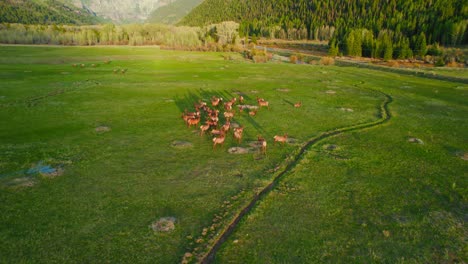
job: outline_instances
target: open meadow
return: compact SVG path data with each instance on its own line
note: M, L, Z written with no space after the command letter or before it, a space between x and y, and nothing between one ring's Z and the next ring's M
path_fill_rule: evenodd
M362 68L281 63L254 64L236 53L224 53L167 51L152 47L56 47L0 46L0 263L165 263L196 262L214 255L216 263L458 263L468 262L468 84L428 79ZM212 135L200 135L199 127L208 118L205 113L197 126L188 127L181 117L185 110L195 112L194 104L204 100L210 108L213 95L226 101L236 98L231 126L244 126L242 141L238 143L229 130L224 143L213 148ZM246 106L257 106L257 98L263 98L270 104L251 115L247 109L239 110L241 95ZM267 139L266 155L258 147L258 136ZM287 143L274 143L273 136L288 135ZM225 123L224 108L219 105L220 125Z

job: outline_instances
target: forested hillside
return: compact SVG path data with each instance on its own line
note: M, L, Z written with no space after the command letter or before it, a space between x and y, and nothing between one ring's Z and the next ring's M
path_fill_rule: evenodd
M174 24L178 22L185 16L195 7L200 4L204 0L178 0L165 6L160 7L151 13L149 18L148 18L147 22L152 23Z
M270 38L293 39L310 39L327 40L334 39L333 44L339 50L355 56L365 55L370 56L375 55L383 57L385 42L391 44L393 50L387 51L390 55L397 49L407 48L411 47L413 53L425 53L418 44L426 44L438 43L445 46L453 46L463 44L468 44L468 6L465 0L338 0L331 1L325 0L206 0L182 20L180 24L193 26L209 24L229 20L240 22L240 35L258 36ZM366 47L363 43L366 38L370 47ZM350 45L362 47L354 49Z
M34 24L95 24L103 20L86 10L75 7L74 6L58 0L45 0L41 1L33 0L2 0L0 3L0 23L11 23Z

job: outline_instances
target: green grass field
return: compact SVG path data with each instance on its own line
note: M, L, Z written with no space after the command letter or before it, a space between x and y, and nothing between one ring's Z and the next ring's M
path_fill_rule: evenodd
M156 48L106 47L24 47L2 46L0 54L0 263L179 263L188 251L193 255L192 262L206 254L238 212L281 171L285 171L278 184L262 198L242 220L216 254L215 263L462 263L468 261L468 230L466 226L468 205L468 85L349 67L281 64L277 63L253 64L232 53L233 60L224 60L223 54L170 51L162 51ZM186 127L181 117L183 110L193 111L193 103L204 99L207 103L213 94L228 99L243 94L247 104L256 104L256 96L269 100L270 109L260 109L255 117L237 111L233 121L245 127L242 146L246 147L260 135L268 140L268 153L229 154L227 149L238 145L229 134L223 147L212 150L211 136L200 136L196 129ZM327 131L376 122L382 118L381 107L387 94L394 100L388 106L392 118L381 125L346 132L320 140L298 156L299 149L310 140ZM154 232L151 224L163 217L176 218L173 232ZM41 166L49 166L63 172L55 177L34 171ZM273 136L286 133L294 140L285 145L273 144ZM175 141L188 141L192 147L173 147ZM412 138L420 139L422 144L408 142ZM292 106L302 100L301 109ZM108 131L95 131L100 127L107 127Z

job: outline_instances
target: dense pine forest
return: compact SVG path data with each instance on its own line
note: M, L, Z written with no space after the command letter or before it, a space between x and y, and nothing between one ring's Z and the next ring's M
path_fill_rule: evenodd
M77 8L72 5L68 5L63 2L55 0L36 1L26 0L4 0L0 2L0 23L11 23L34 24L94 24L104 21L90 13L86 10Z
M230 20L240 22L240 35L294 40L303 39L330 41L330 52L332 56L342 52L346 55L389 58L406 58L415 55L423 55L427 52L426 45L437 43L444 46L453 46L468 44L468 7L465 0L363 0L359 1L351 0L338 0L334 1L322 0L235 0L228 1L219 0L206 0L182 20L180 24L196 26Z

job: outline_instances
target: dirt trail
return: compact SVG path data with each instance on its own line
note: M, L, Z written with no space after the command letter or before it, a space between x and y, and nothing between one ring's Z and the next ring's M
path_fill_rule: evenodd
M380 106L379 113L380 118L375 121L336 129L325 132L309 140L305 143L302 146L292 159L283 170L277 172L277 174L272 181L253 197L251 201L238 212L228 226L223 230L221 234L214 242L207 253L203 257L200 261L200 263L212 263L217 252L222 245L234 231L244 216L254 209L258 201L266 197L278 184L281 181L285 174L292 170L300 160L305 152L307 150L321 140L347 132L378 126L387 122L391 119L391 114L388 108L388 106L393 100L391 96L380 91L372 89L369 90L382 94L385 98L385 99Z

